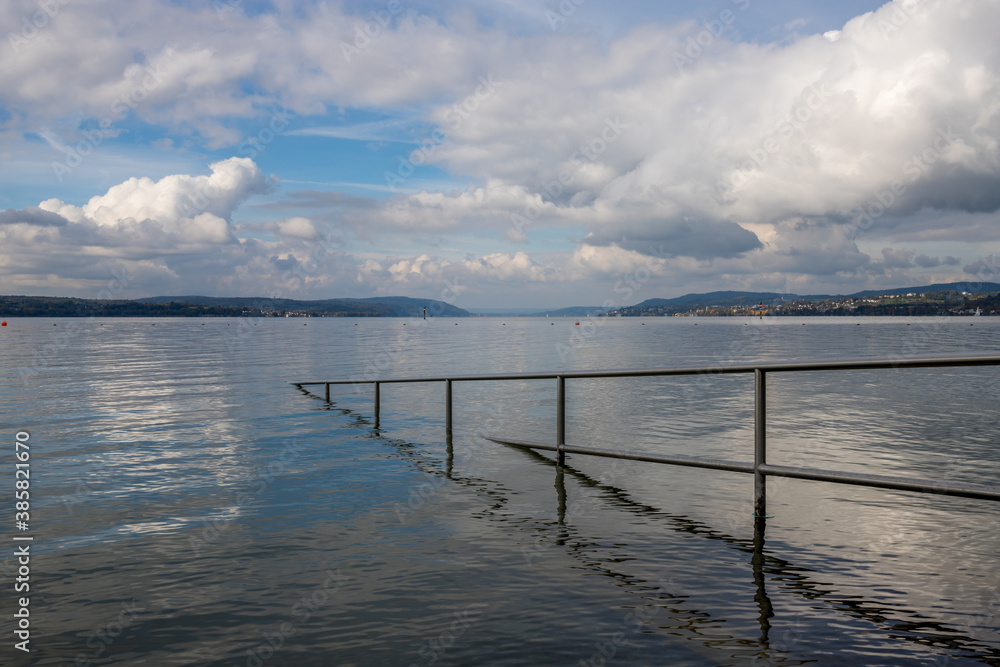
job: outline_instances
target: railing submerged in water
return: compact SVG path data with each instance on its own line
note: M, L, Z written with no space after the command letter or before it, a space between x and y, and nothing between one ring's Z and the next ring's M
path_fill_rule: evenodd
M374 384L374 417L377 425L380 418L380 384L445 382L445 431L451 436L453 423L453 382L527 380L556 380L557 390L556 440L554 444L514 440L498 437L487 438L496 443L531 449L556 452L558 465L564 465L567 453L748 473L754 475L754 516L762 521L766 513L766 480L768 476L783 477L1000 501L1000 487L968 483L775 465L766 462L766 376L773 373L824 371L986 366L1000 366L1000 355L951 355L766 362L751 364L721 364L712 366L479 375L304 382L292 383L299 387L325 385L325 397L329 402L331 385ZM733 461L700 457L668 455L572 445L565 443L566 405L565 383L567 379L739 374L752 374L754 378L754 438L753 461Z

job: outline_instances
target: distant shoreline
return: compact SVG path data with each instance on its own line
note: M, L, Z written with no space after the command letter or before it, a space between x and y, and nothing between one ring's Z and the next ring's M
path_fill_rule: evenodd
M153 297L135 300L116 299L110 300L63 297L0 296L0 317L245 317L424 317L469 317L469 312L443 301L402 297L376 297L364 299L335 299L307 301L280 298L183 296L179 297Z

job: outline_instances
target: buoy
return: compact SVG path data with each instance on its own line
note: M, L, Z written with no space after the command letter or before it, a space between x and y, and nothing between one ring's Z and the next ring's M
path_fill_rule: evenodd
M581 322L577 321L576 320L575 325L580 325L580 323Z
M2 323L0 323L0 326L6 327L7 326L7 322L6 321L2 321Z

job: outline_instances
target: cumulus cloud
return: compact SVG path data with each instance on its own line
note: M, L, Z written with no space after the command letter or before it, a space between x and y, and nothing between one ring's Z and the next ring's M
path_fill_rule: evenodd
M284 236L309 240L319 239L320 235L310 219L303 217L292 217L281 221L277 225L278 233Z
M960 259L952 256L947 256L942 259L936 256L929 256L924 254L916 255L913 260L916 265L925 268L931 268L939 266L955 266L960 263Z
M913 266L915 253L913 250L886 248L882 249L883 259L883 265L887 268L908 268Z
M682 218L678 219L636 221L628 220L616 226L604 225L584 239L592 245L608 245L613 243L622 248L650 254L667 251L673 255L705 259L719 257L733 257L763 247L756 234L735 223L727 221Z
M246 260L248 252L261 250L234 236L230 223L233 212L249 197L271 191L273 185L254 162L246 158L233 158L212 164L208 175L170 175L156 181L148 178L132 178L78 206L55 199L43 201L38 206L0 212L4 249L0 271L9 285L62 287L92 283L100 275L108 277L116 266L130 266L137 280L176 281L183 273L192 284L204 286L207 276L218 273L220 266ZM300 237L309 234L304 222L285 221L286 226Z
M41 274L42 248L64 263L65 277L89 275L82 256L146 263L147 275L180 280L210 279L216 291L265 285L292 271L308 289L366 290L427 286L453 272L478 285L557 285L568 279L600 281L644 266L666 285L700 285L711 276L730 285L822 279L826 285L961 265L932 244L1000 240L1000 54L993 31L1000 9L992 0L895 0L824 35L795 35L780 44L739 43L717 35L697 57L681 57L700 25L647 23L606 41L584 31L515 30L459 12L432 17L406 7L359 47L355 28L369 19L336 4L275 3L265 12L245 12L241 6L113 0L106 4L67 3L50 26L0 60L0 98L6 110L4 139L32 131L68 143L106 118L117 126L127 116L173 132L177 143L237 146L248 118L265 124L276 105L300 117L324 117L321 129L289 131L354 140L380 138L416 114L437 130L409 155L410 167L433 164L464 184L453 191L417 190L407 173L397 194L381 200L313 190L293 192L258 209L277 214L260 225L274 240L241 238L232 214L251 197L272 186L249 157L213 163L210 174L128 179L79 207L53 198L36 206L0 212L6 243L34 249L4 264L26 285ZM342 254L322 272L308 271L310 248L330 246L328 229L377 249ZM398 117L346 127L329 125L331 109L394 110ZM0 23L13 26L38 6L32 0L17 0L0 5ZM475 238L473 257L462 259L461 238ZM405 256L377 248L411 247Z
M137 230L148 220L147 227L175 237L180 242L207 243L222 243L233 240L228 223L235 208L252 195L267 192L272 186L255 163L247 158L232 158L210 165L211 175L170 175L157 181L144 177L131 179L113 187L105 194L91 198L88 203L80 207L54 199L44 201L38 207L44 211L74 223Z
M897 1L855 19L834 33L801 37L780 46L732 43L718 37L702 58L677 64L688 34L683 27L646 25L600 49L576 34L514 40L518 59L503 59L495 69L500 88L469 113L457 116L451 101L430 113L447 140L409 155L414 163L427 161L480 182L458 192L424 192L398 196L379 206L347 213L342 220L366 239L376 232L475 230L522 244L554 228L577 229L582 243L712 262L749 275L763 267L816 277L958 264L894 250L876 262L856 243L860 215L874 218L860 232L873 238L922 230L928 209L956 214L948 225L933 223L933 240L958 242L995 231L1000 188L1000 56L987 26L998 14L993 2L966 2L958 12L951 3L932 0L918 4Z
M880 235L909 222L908 214L926 208L964 212L996 212L1000 204L1000 152L995 138L1000 132L1000 56L989 27L998 17L995 2L952 3L930 0L919 4L897 1L850 21L835 37L807 36L781 47L730 43L719 37L705 56L679 67L675 61L686 35L674 28L642 27L603 50L581 48L573 36L523 44L525 66L509 65L502 91L454 129L432 158L452 171L492 179L479 200L510 214L523 212L491 194L523 189L522 200L539 197L540 221L572 221L591 230L587 242L635 248L662 244L679 255L722 258L765 249L758 240L793 228L783 221L809 219L815 224L839 226L843 235L858 216L873 211L879 223L865 233ZM468 214L470 194L434 195L443 216ZM531 237L521 228L508 235L513 241ZM963 228L951 228L951 238L962 239ZM550 63L540 73L526 63ZM441 107L439 119L444 127L448 109Z
M65 218L57 214L38 207L28 207L19 210L11 209L0 211L0 225L23 224L41 226L64 226L69 223Z
M261 117L278 101L297 113L324 113L327 105L364 106L422 103L429 97L454 96L468 81L474 81L508 38L498 30L484 30L472 23L449 28L410 9L396 13L387 27L378 29L377 47L345 54L339 45L356 43L355 28L372 19L365 11L352 12L336 4L275 3L270 12L250 13L239 2L192 5L161 1L140 3L112 0L105 3L60 3L57 18L26 40L15 31L7 35L12 56L0 59L0 99L27 123L59 118L69 109L82 110L94 118L118 122L131 113L149 122L196 130L213 146L239 143L240 135L225 119ZM16 26L39 10L34 0L14 0L0 4L0 25ZM252 81L262 93L248 96L246 82Z
M475 276L485 276L495 280L512 283L523 282L544 282L555 277L556 271L538 265L524 252L520 251L512 255L501 253L495 253L471 260L466 260L462 265L466 272Z

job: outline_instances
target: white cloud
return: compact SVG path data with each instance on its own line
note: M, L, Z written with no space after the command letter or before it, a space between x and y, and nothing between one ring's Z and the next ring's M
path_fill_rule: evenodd
M718 35L697 57L682 57L696 24L662 25L653 20L606 41L584 31L513 30L458 11L431 18L408 8L347 56L339 44L354 44L356 27L368 20L337 5L275 3L275 10L253 15L176 2L68 3L47 28L0 60L0 97L7 112L3 142L30 131L71 146L80 129L108 117L118 127L125 114L172 134L171 144L215 147L239 143L239 123L283 104L299 116L315 114L322 125L288 134L356 139L389 139L415 118L438 124L443 139L425 157L464 185L455 191L426 190L382 200L293 201L262 228L277 234L271 242L240 238L232 216L243 201L269 187L258 166L245 157L216 162L210 174L128 179L79 207L53 198L36 207L0 213L8 244L35 244L25 255L5 259L23 285L39 279L44 248L67 268L60 283L87 274L80 258L153 263L160 278L244 289L280 279L282 272L307 265L310 244L324 243L327 228L378 247L410 248L405 257L389 251L338 255L340 262L299 281L311 290L424 288L453 272L476 285L596 283L651 263L654 277L672 290L713 280L730 285L815 279L826 286L892 272L903 277L939 267L956 272L963 244L1000 242L1000 143L1000 56L993 31L1000 9L992 0L893 2L822 35L795 36L780 44L736 43ZM0 25L14 25L37 6L32 0L17 0L0 5ZM336 124L332 115L358 108L389 120ZM872 223L848 233L863 212ZM418 173L399 190L416 189ZM199 203L206 187L218 193ZM480 77L493 77L487 93Z
M320 235L310 219L303 217L293 217L278 222L278 231L282 236L311 240L320 239Z
M240 261L246 246L234 237L230 224L233 211L250 196L270 191L272 185L255 163L245 158L234 158L212 164L210 175L170 175L157 181L147 178L133 178L109 189L105 194L93 197L81 207L52 198L34 207L0 212L0 223L4 228L3 274L9 287L64 287L76 280L88 285L97 275L110 275L111 267L122 265L132 267L138 275L157 281L178 279L182 272L189 273L190 282L205 286L206 264ZM307 234L307 222L291 220L283 223L300 237Z
M825 217L842 222L898 181L907 187L894 204L901 213L927 206L955 210L995 211L1000 204L1000 155L995 137L1000 131L1000 63L988 25L998 17L995 3L967 1L958 12L952 3L928 1L909 14L900 29L887 30L903 3L897 2L846 24L835 42L809 36L783 48L715 43L712 51L680 73L671 58L679 47L675 33L655 27L637 29L603 53L575 51L559 40L538 45L529 62L548 62L552 76L527 74L527 66L510 74L496 104L489 104L449 135L452 140L439 151L440 161L455 171L498 178L549 198L546 188L564 168L570 181L556 201L564 207L585 188L593 193L585 208L597 239L612 239L637 224L682 251L685 243L676 238L677 226L687 219L706 237L696 242L700 255L725 255L730 247L714 224L767 225L796 216ZM607 120L617 118L627 126L613 142L600 140ZM663 214L639 216L649 222L635 223L635 207L659 208ZM580 145L603 149L581 160ZM619 214L600 218L600 206Z
M328 105L381 106L424 102L430 96L451 96L482 72L482 64L498 53L507 37L498 31L483 31L472 24L450 27L410 10L398 14L356 55L346 57L340 44L355 44L355 27L364 25L371 16L351 13L338 6L277 3L274 12L248 16L238 4L219 3L193 7L167 2L134 2L111 0L99 4L75 2L65 4L45 28L4 46L14 55L0 60L0 98L28 124L64 117L68 109L84 111L97 119L120 120L123 109L157 124L193 127L213 145L235 144L241 137L221 120L259 115L270 104L279 100L298 113L324 113ZM0 4L0 25L15 27L39 9L34 0L14 0ZM253 81L260 93L246 94L246 82Z
M425 192L397 196L380 207L348 213L342 220L366 239L378 233L474 231L521 244L555 228L589 230L586 243L654 254L666 254L759 267L770 261L788 272L827 277L879 266L851 240L849 225L862 213L889 201L889 211L863 232L874 237L920 229L914 214L928 208L951 213L953 221L963 222L962 212L993 215L1000 205L1000 153L995 137L1000 131L1000 61L987 25L998 16L993 2L966 2L958 12L951 3L929 0L916 7L899 1L851 21L834 35L802 37L784 46L736 44L718 38L704 55L679 69L674 59L688 35L679 29L652 25L636 29L601 50L579 34L514 40L512 55L494 64L499 90L458 121L451 100L430 113L448 136L427 158L453 172L480 181L459 192ZM935 227L937 235L959 241L966 235L982 235L983 223Z
M180 243L222 243L235 240L229 231L229 219L236 207L252 195L268 191L271 186L257 165L247 158L233 158L211 165L211 175L171 175L156 181L147 178L134 178L113 187L104 195L94 197L81 208L55 199L46 200L38 206L77 225L93 224L99 227L116 227L138 229L146 220L161 233L175 236Z

